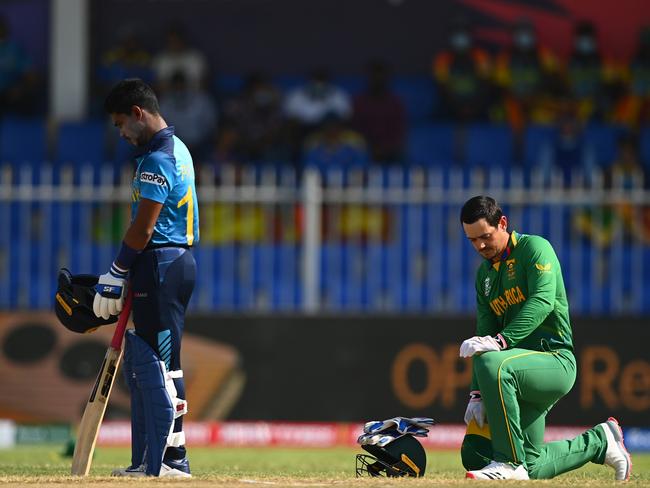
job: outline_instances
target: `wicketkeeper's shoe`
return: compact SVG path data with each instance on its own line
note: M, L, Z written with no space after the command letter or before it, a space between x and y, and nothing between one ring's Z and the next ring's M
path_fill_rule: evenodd
M512 464L508 463L493 461L484 468L480 470L467 471L466 478L484 480L504 480L508 479L523 480L528 480L529 478L526 468L522 465L514 466Z
M161 467L159 475L161 477L191 478L189 462L187 458L184 458L180 460L176 460L168 459L163 461Z
M118 477L142 477L146 476L144 463L138 466L130 466L126 468L119 468L112 471L111 475Z
M597 425L604 430L607 441L607 448L605 456L604 464L611 467L615 470L615 480L626 481L630 479L632 468L632 463L631 458L624 444L623 432L616 418L610 417L607 421Z

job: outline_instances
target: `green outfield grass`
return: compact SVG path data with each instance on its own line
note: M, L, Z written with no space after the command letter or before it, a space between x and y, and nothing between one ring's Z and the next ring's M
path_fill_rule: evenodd
M367 487L448 485L453 484L471 484L477 482L463 479L464 473L458 453L449 451L428 451L427 473L422 480L406 479L393 480L356 479L354 473L354 454L362 451L348 448L325 449L235 448L195 448L190 450L190 459L194 476L192 480L180 481L141 479L126 480L107 477L113 468L126 465L129 457L129 450L122 448L97 448L90 478L81 479L69 477L70 459L62 456L63 447L39 446L0 450L0 485L15 485L64 486L69 484L99 486L131 486L151 482L162 483L166 486L180 486L201 487L205 486L252 487L256 485L267 486L298 486L313 487L329 485ZM592 464L550 481L508 482L512 485L527 485L538 484L558 486L614 486L612 469ZM635 454L633 458L634 468L631 484L637 486L650 486L650 454Z

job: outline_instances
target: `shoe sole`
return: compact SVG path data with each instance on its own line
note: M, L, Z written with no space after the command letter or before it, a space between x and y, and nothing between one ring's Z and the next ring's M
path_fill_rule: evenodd
M631 475L632 469L632 462L631 457L625 446L624 441L624 437L622 429L617 419L613 417L609 417L607 421L605 422L617 442L618 447L622 451L626 458L628 463L628 468L627 466L625 481L629 481Z

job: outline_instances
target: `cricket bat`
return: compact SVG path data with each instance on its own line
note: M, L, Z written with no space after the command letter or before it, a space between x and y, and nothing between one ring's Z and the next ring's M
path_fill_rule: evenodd
M122 355L122 346L123 338L131 310L132 302L132 292L129 290L122 310L120 314L110 346L107 351L78 428L71 470L72 475L86 476L89 472L99 431Z

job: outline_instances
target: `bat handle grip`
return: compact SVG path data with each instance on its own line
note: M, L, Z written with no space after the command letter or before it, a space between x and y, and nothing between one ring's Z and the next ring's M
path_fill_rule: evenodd
M111 341L111 347L116 350L120 350L122 345L123 338L128 321L131 311L132 305L133 293L129 286L129 289L124 303L123 308L119 316L115 331Z

